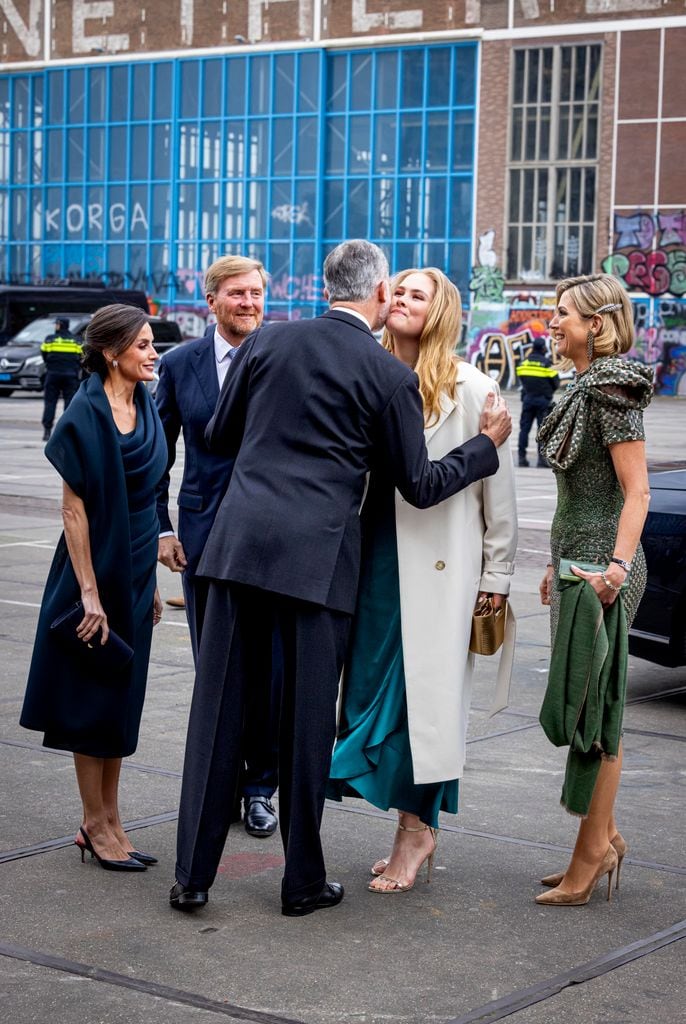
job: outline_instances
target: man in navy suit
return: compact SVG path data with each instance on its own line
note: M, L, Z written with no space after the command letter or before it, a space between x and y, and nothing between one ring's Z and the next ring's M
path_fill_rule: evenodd
M239 768L243 712L256 658L269 639L272 620L277 620L283 646L284 670L279 740L280 825L286 860L281 892L282 914L295 917L337 905L343 897L342 885L327 880L319 832L335 731L336 698L357 591L360 557L360 511L368 471L381 460L404 498L419 507L431 506L499 468L497 448L512 431L509 411L490 402L482 417L481 433L437 462L429 462L424 437L424 416L415 374L377 343L371 331L383 325L389 306L388 264L381 249L360 239L339 245L325 260L324 276L331 309L313 320L288 322L257 330L242 345L206 433L211 451L237 460L197 571L210 580L186 749L178 829L176 881L169 899L175 909L192 910L206 905L231 822L219 795L231 786Z
M166 474L158 488L157 509L160 522L159 561L175 572L182 572L183 588L194 659L197 655L207 593L207 582L196 575L198 563L233 468L233 457L208 451L204 435L229 367L243 340L263 322L266 276L263 265L257 260L231 255L216 260L205 273L205 287L208 306L217 319L200 339L177 346L162 359L156 397L168 444L169 460ZM270 836L278 825L271 799L277 784L277 756L279 670L271 674L271 649L264 652L259 678L269 680L267 697L253 687L254 700L246 717L245 752L246 768L239 784L244 803L246 831L256 837ZM179 513L178 538L169 517L169 475L176 458L176 446L181 430L184 438L184 473L178 497ZM231 802L233 791L223 797Z

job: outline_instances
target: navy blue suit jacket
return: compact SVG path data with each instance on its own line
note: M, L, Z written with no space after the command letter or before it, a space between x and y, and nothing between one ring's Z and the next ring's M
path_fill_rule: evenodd
M499 464L497 450L488 436L479 435L438 462L429 461L424 438L424 417L415 374L383 348L358 318L337 308L313 320L282 323L259 329L241 344L206 434L210 450L227 459L236 456L233 471L198 568L198 575L243 583L348 613L354 612L360 561L360 510L368 471L380 460L405 499L420 507L432 506L478 479L495 473Z
M186 573L193 576L231 474L233 457L209 451L204 436L207 425L214 411L219 394L214 348L215 325L211 324L202 338L184 343L169 351L161 362L156 399L168 445L169 459L166 472L157 491L157 507L161 531L174 531L168 508L170 471L175 462L178 437L183 432L185 450L183 477L178 497L179 513L178 537L183 546L188 563Z

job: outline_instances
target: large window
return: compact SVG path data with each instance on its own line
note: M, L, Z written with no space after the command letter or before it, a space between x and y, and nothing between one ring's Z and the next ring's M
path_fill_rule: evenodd
M515 50L513 57L509 181L507 276L510 280L543 281L592 271L594 264L601 67L601 45L577 45Z
M321 268L327 251L346 237L366 237L385 247L392 269L433 263L446 271L467 296L472 230L477 43L339 51L310 50L68 67L0 77L0 277L5 280L86 277L144 289L164 308L175 307L179 313L205 310L201 272L219 255L231 250L262 259L270 274L269 310L282 316L310 315L323 307Z
M386 248L392 269L433 264L446 271L466 296L471 251L476 75L476 46L464 45L366 51L332 55L329 64L326 125L324 239L330 247L343 237L367 237Z

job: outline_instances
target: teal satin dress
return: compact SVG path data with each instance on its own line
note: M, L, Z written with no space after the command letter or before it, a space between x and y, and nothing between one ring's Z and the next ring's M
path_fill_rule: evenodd
M409 734L402 646L399 581L395 521L394 487L378 473L372 478L362 514L362 567L358 598L344 680L344 692L339 733L334 750L327 797L340 801L343 796L359 796L383 810L395 808L418 815L425 824L438 827L438 811L458 812L458 780L418 785L414 783Z

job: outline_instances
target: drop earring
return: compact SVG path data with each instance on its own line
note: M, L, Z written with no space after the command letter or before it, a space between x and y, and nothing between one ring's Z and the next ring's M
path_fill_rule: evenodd
M113 358L111 366L115 369L118 367L118 360L114 359ZM590 331L589 334L590 336Z
M594 353L594 347L595 337L592 331L589 329L587 337L587 354L589 363L593 361Z

